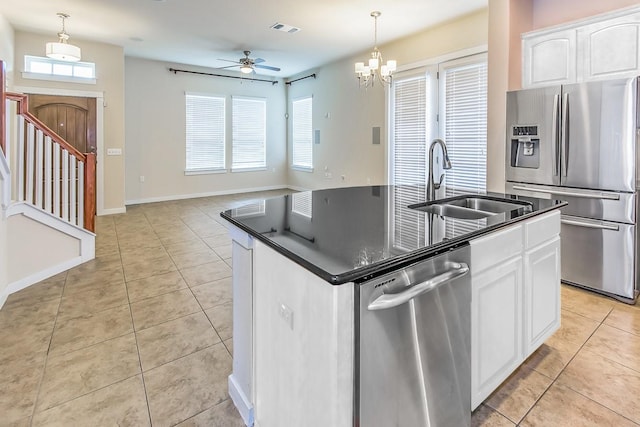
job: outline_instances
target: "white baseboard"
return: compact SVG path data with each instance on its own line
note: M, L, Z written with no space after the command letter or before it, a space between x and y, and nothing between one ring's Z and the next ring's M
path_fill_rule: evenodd
M85 261L82 256L79 256L62 263L48 268L18 280L9 284L6 289L8 295L26 288L34 284L81 264Z
M254 410L253 406L245 394L235 380L235 379L232 373L228 378L228 388L229 394L232 400L243 420L246 426L251 427L254 425Z
M273 186L268 186L251 188L235 189L201 193L195 193L178 195L164 196L129 200L125 201L125 205L131 205L149 203L179 200L206 197L228 195L264 191L277 190L291 188L286 185L275 185Z
M296 191L304 192L306 191L310 191L310 189L297 186L288 185L287 188Z
M5 288L5 291L1 294L0 295L0 309L2 308L7 299L9 294Z
M98 212L97 213L98 216L120 214L126 213L126 206L121 208L102 209Z

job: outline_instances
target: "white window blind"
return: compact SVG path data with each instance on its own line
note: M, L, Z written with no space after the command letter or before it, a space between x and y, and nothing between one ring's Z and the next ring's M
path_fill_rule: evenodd
M445 139L452 166L451 170L446 171L445 180L448 196L452 196L462 192L482 192L486 190L487 111L487 66L486 59L478 62L445 68L441 76L444 92L443 120Z
M266 168L266 100L262 99L251 98L233 97L232 102L232 133L233 137L232 148L232 170L242 170L262 168Z
M224 170L225 166L225 97L186 94L186 172L200 172L220 170Z
M301 192L292 194L292 212L310 219L312 218L312 201L311 192Z
M312 126L312 97L307 97L293 101L292 116L293 139L292 146L293 153L292 158L293 167L297 167L311 169L313 165Z

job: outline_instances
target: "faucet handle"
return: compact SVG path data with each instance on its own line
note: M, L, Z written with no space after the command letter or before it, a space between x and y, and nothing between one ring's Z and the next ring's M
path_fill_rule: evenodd
M436 184L434 181L434 189L440 189L442 183L445 176L444 172L440 177L438 182Z

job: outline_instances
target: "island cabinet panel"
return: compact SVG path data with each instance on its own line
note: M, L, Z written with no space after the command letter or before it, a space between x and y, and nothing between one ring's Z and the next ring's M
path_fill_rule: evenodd
M340 427L353 425L354 345L354 283L333 286L260 242L256 240L254 250L254 319L255 425L262 427L297 426L307 425Z
M532 353L560 327L560 211L554 211L471 241L472 298L471 309L471 390L472 410L483 401Z
M522 272L522 257L518 256L499 264L473 277L471 326L472 325L471 341L472 355L472 408L477 407L522 361L522 317L521 313L523 289Z
M548 338L560 327L560 288L559 284L561 280L560 247L560 237L555 238L531 250L527 250L525 257L525 300L527 304L525 308L525 358L535 351Z

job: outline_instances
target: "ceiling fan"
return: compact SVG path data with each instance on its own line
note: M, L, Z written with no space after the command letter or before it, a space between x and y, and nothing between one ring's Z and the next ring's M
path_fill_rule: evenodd
M280 68L271 66L264 65L260 64L266 61L261 58L250 58L249 56L251 52L245 49L244 53L245 57L241 58L237 61L230 60L224 59L217 59L221 61L232 62L235 64L229 66L221 67L217 67L220 69L236 67L240 67L240 72L247 74L253 72L255 72L255 68L264 69L274 71L280 71Z

